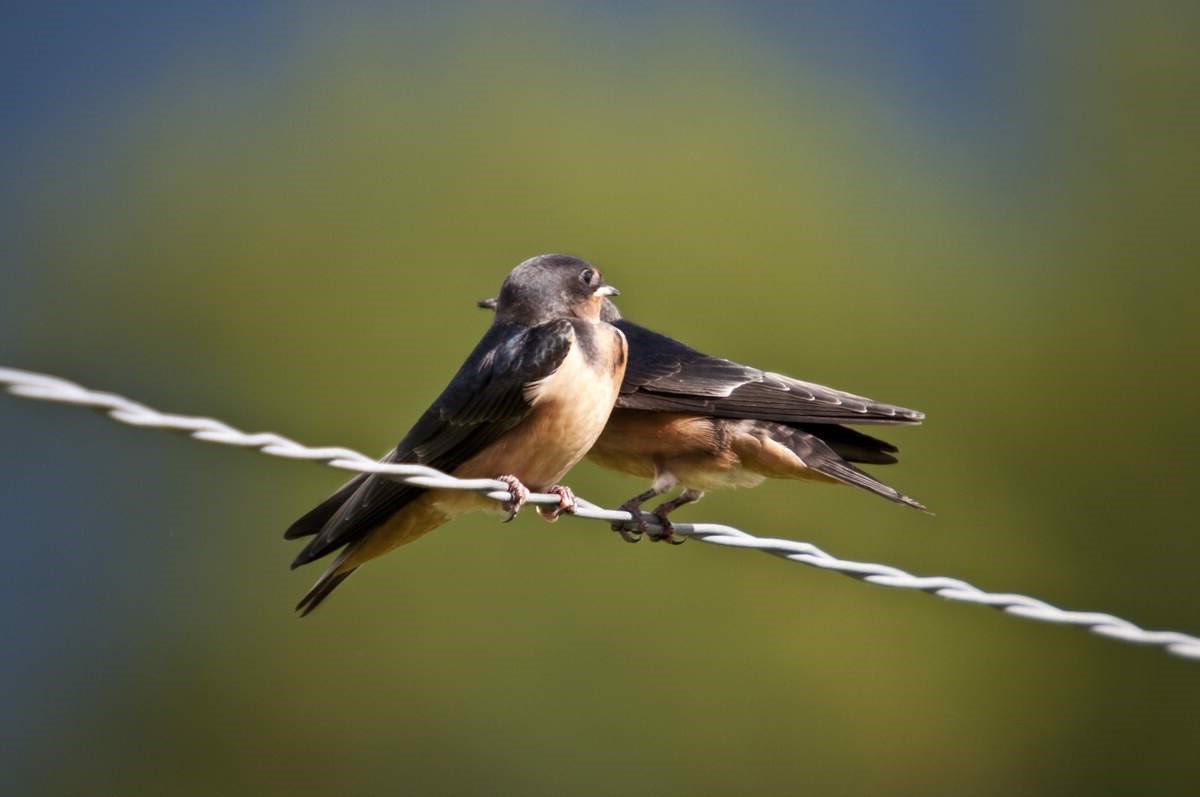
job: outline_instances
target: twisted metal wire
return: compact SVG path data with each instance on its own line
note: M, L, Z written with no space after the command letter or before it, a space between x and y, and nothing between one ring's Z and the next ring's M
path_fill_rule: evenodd
M344 470L379 474L420 487L476 491L502 503L511 499L507 484L493 479L459 479L423 465L381 463L358 452L342 447L309 447L276 433L246 433L213 418L163 413L114 393L93 391L61 378L0 366L0 385L7 385L7 393L23 398L82 406L104 411L110 418L131 426L182 431L199 440L255 450L276 457L316 461ZM930 593L950 600L983 605L1031 620L1080 627L1099 635L1132 643L1161 647L1174 655L1200 661L1200 638L1180 632L1146 630L1129 621L1106 613L1063 610L1036 598L1018 594L988 593L962 580L946 577L919 577L888 565L842 560L809 543L784 539L756 537L731 526L706 523L676 523L673 530L702 542L734 548L752 549L795 562L837 572L877 585ZM634 518L629 512L605 509L579 498L574 517L612 522L631 522ZM527 503L553 505L560 503L558 494L533 493ZM649 527L657 527L655 516L642 514Z

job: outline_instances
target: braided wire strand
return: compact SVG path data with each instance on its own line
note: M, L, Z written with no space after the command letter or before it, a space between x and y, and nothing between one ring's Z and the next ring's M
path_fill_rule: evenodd
M164 413L117 394L92 390L54 376L0 366L0 382L10 394L27 399L77 405L102 411L114 420L130 426L181 431L200 441L251 449L275 457L313 461L347 471L378 474L420 487L476 491L502 503L511 499L506 483L492 479L459 479L424 465L383 463L344 447L310 447L272 432L246 433L214 418ZM760 551L783 559L843 574L878 586L921 591L950 600L993 607L1009 614L1042 622L1079 627L1102 636L1131 643L1159 647L1179 657L1200 661L1200 638L1178 631L1144 629L1129 621L1106 613L1066 610L1027 595L987 592L960 579L939 576L920 577L888 565L840 559L809 543L785 539L757 537L730 526L707 523L675 523L674 531L708 544ZM630 512L605 509L580 498L573 516L612 523L634 521ZM557 505L561 498L557 494L532 493L527 502L533 504ZM649 527L657 527L656 517L647 513L642 516Z

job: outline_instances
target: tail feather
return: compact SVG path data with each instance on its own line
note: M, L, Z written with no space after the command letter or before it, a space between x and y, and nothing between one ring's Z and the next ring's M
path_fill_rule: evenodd
M812 435L823 441L847 462L870 464L895 464L898 460L895 455L899 450L895 445L853 429L838 425L798 424L795 428Z
M927 507L890 486L876 479L869 474L839 458L838 460L821 460L806 463L809 468L846 484L859 487L887 499L929 513Z
M929 512L925 506L846 461L832 445L821 438L802 429L776 423L756 422L756 433L785 447L794 455L793 464L797 458L804 470L817 473L839 482L864 489L889 500L923 511ZM793 467L790 475L798 475L798 469ZM872 441L866 434L861 436Z
M370 474L360 474L341 487L337 491L292 524L284 534L284 539L294 539L318 534L337 511L346 501L362 484Z
M353 568L338 572L337 567L339 563L335 562L313 585L297 604L296 610L302 618L314 610L348 577L357 569Z

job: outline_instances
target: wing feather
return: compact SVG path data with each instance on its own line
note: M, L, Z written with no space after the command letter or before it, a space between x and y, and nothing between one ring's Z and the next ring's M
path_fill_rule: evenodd
M549 376L563 363L575 338L570 320L562 319L532 328L494 324L446 388L403 439L382 461L389 463L419 463L449 473L516 426L530 412L529 386ZM415 498L424 490L373 474L362 480L318 529L312 521L330 510L327 502L295 523L284 537L316 535L294 560L293 567L308 563L360 538ZM329 500L343 496L349 484Z
M688 412L735 419L761 419L793 424L918 424L925 418L922 412L874 401L865 397L761 370L704 354L684 344L623 319L613 322L626 334L630 355L617 407L653 411Z

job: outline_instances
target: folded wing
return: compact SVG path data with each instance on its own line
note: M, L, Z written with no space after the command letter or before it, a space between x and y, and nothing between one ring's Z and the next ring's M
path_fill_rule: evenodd
M629 343L630 357L617 407L652 411L691 412L725 418L769 420L791 424L918 424L924 419L923 413L774 373L763 371L702 353L673 339L622 319L613 323L625 333Z
M393 451L381 460L388 463L416 463L451 472L523 421L530 410L529 387L558 369L574 343L574 332L569 321L562 319L533 328L494 324L446 388ZM293 562L293 567L303 565L357 540L411 502L423 489L377 475L362 475L354 479L288 529L285 538L314 536Z

